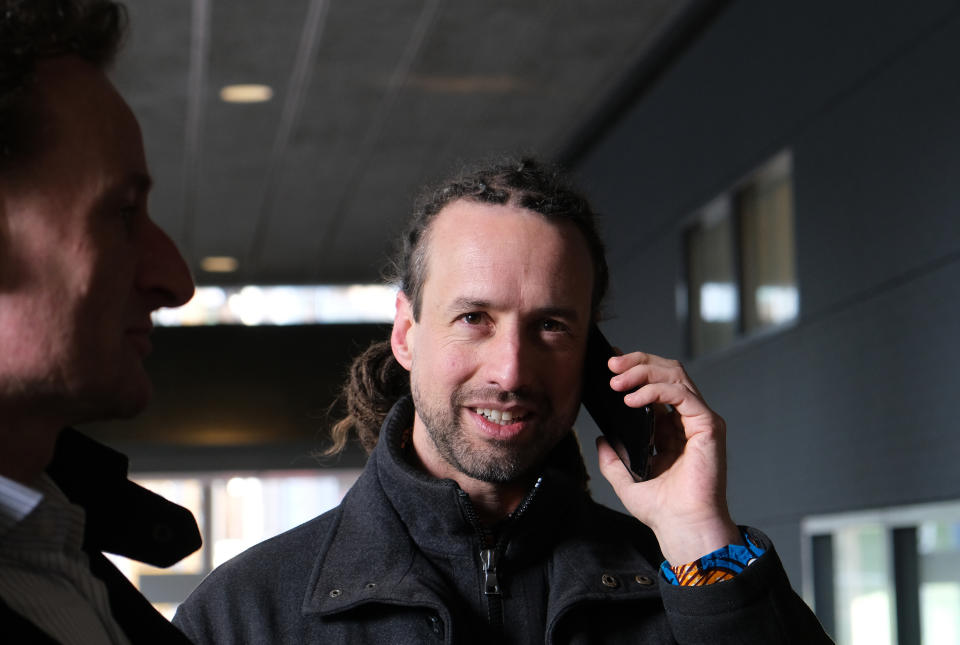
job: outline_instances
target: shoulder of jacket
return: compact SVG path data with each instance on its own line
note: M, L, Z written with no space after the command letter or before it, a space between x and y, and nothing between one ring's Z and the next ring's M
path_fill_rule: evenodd
M196 591L202 593L227 590L251 589L293 576L302 575L304 569L309 572L329 534L336 527L342 509L338 506L304 523L254 545L220 565L207 575Z

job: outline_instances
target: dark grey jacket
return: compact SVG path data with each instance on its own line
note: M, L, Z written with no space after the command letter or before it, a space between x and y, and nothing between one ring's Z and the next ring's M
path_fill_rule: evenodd
M590 643L829 643L814 616L792 590L768 539L756 531L751 537L769 551L734 580L705 588L673 588L657 574L661 555L651 531L634 519L593 503L585 491L579 450L572 435L553 452L538 483L511 518L491 532L478 525L467 495L451 480L437 480L422 474L406 461L403 430L412 426L413 407L408 399L398 403L383 426L380 441L360 479L337 509L254 547L215 570L181 606L173 622L197 643Z

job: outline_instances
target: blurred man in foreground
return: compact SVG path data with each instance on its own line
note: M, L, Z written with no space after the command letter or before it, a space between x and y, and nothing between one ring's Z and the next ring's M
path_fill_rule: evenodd
M151 312L159 307L183 304L194 292L190 273L172 242L148 217L147 199L150 183L138 123L103 71L114 55L125 28L125 11L115 3L59 0L0 0L0 633L5 642L113 643L186 642L100 553L105 550L166 567L199 547L199 534L191 514L126 480L127 458L65 427L77 423L137 414L147 403L151 387L142 362L150 350Z

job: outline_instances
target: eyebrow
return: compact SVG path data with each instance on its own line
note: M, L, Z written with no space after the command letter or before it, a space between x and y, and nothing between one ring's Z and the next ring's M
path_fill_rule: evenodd
M450 304L450 309L454 311L469 311L477 309L488 309L495 308L490 301L465 297L458 297ZM579 319L578 312L574 308L554 306L535 309L535 313L540 316L561 318L574 321Z
M491 303L488 301L463 297L457 297L450 305L449 309L456 311L467 311L475 309L487 309L491 307Z
M123 175L118 175L115 181L106 187L104 191L100 196L98 202L98 206L102 207L112 201L128 194L128 190L131 188L136 191L137 198L146 198L153 184L152 178L148 173L137 171L133 171Z
M536 310L542 316L548 317L561 318L574 321L578 320L579 316L576 310L572 308L562 307L547 307Z

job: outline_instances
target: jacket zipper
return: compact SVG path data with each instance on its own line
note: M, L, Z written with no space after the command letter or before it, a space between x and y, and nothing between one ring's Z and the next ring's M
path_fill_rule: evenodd
M487 599L488 621L496 634L502 633L503 625L503 619L502 598L499 577L497 569L498 563L507 543L506 536L509 531L501 530L499 539L495 543L489 530L480 522L475 510L466 493L460 489L459 493L468 519L480 536L480 548L479 552L483 581L483 593ZM518 507L510 516L508 521L512 523L522 516L531 503L542 482L542 478L538 478L530 492L526 496Z
M500 590L496 568L498 557L496 550L488 548L481 548L480 551L481 564L483 568L484 576L484 594L488 596L493 595L500 595Z
M495 635L503 634L503 609L501 592L496 568L499 557L498 550L480 547L481 562L484 570L484 594L487 600L488 621Z

